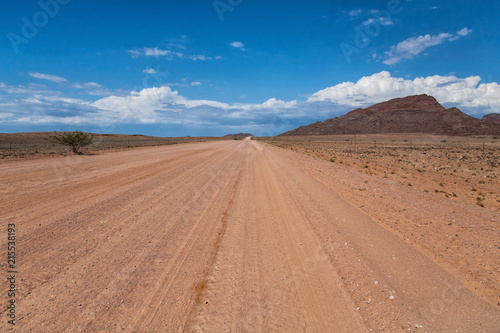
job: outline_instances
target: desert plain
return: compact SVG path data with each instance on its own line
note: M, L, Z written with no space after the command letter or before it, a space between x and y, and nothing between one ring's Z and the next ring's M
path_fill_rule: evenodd
M10 155L0 161L0 210L3 229L10 223L16 224L17 318L15 327L8 325L7 309L2 305L0 327L24 332L441 332L498 332L500 328L500 229L499 140L492 137L467 138L414 135L358 135L221 140L135 148L99 150L86 155L30 154L30 158ZM7 249L7 237L1 237L0 248ZM5 254L0 261L3 272L7 271ZM1 304L7 303L7 292L0 293ZM8 290L6 278L2 280L2 291Z

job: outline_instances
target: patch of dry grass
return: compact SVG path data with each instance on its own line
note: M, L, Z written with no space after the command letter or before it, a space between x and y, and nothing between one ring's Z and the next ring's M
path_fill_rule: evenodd
M500 187L499 183L500 167L500 140L489 137L449 137L418 134L397 135L386 134L378 135L351 135L300 137L285 137L263 138L261 140L279 147L304 153L352 168L375 177L390 179L412 188L497 211L500 211ZM476 199L481 192L480 200Z
M0 159L25 158L35 158L62 155L70 155L74 154L65 146L57 143L50 138L55 134L52 132L31 132L29 133L14 133L12 134L0 133ZM94 134L94 144L87 147L82 151L93 152L111 149L122 149L140 147L167 145L183 143L212 141L224 139L223 138L207 137L180 137L176 138L164 137L156 137L140 135L97 134Z

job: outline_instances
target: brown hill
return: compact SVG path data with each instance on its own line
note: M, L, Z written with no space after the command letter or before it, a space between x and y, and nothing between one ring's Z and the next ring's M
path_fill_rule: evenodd
M488 121L500 124L500 113L492 113L490 114L484 115L482 118L482 120Z
M464 136L475 135L500 135L500 125L492 122L475 118L468 115L456 108L447 109L438 103L434 97L423 94L393 99L364 108L358 108L344 115L298 128L280 135L294 136L307 135L358 134L393 133L423 133Z
M234 134L228 134L223 137L237 137L235 138L244 137L252 137L253 135L249 133L238 133Z

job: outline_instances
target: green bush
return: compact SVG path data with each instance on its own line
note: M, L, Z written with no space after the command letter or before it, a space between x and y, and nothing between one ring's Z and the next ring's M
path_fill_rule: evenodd
M70 147L72 151L76 154L81 154L80 149L93 143L94 139L93 134L77 131L73 132L63 132L61 133L55 132L55 135L53 137L55 141L66 146Z

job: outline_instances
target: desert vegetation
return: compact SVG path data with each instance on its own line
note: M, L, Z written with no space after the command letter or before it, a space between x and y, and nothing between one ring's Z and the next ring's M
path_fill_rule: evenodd
M404 185L423 191L497 211L500 210L500 188L499 184L500 164L500 140L493 137L451 137L414 134L402 135L374 134L365 135L303 136L265 138L261 139L282 148L289 149L327 160L333 163L356 169L371 176L390 179Z
M24 159L73 155L73 150L63 143L53 139L54 132L31 132L29 133L14 133L12 134L0 133L0 159L24 158ZM93 142L85 147L88 152L96 152L106 150L118 150L130 148L158 146L194 142L203 142L217 140L222 138L208 137L159 137L140 135L99 134L98 134L93 134Z
M73 132L55 132L55 135L51 138L53 138L55 142L66 146L70 148L75 154L81 154L81 149L92 144L94 140L93 134L83 132L79 131Z

